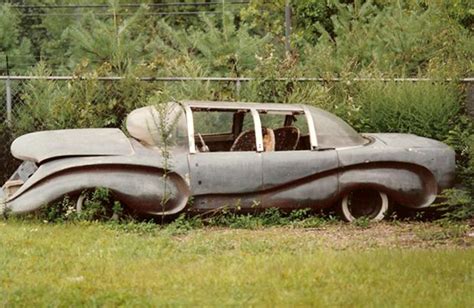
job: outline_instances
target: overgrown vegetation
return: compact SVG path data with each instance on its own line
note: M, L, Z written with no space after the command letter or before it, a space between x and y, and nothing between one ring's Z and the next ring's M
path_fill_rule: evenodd
M185 213L175 217L168 217L167 221L163 219L157 220L136 216L116 200L107 188L98 188L92 191L88 190L73 196L66 196L61 200L44 207L38 212L30 215L29 218L49 223L74 223L98 221L107 223L120 228L127 228L136 225L139 230L149 223L154 225L158 228L162 227L174 234L186 233L191 230L206 227L224 227L242 229L257 229L265 227L317 228L339 221L334 214L315 213L307 209L297 210L285 213L275 208L243 214L239 212L237 207L231 207L198 215ZM369 222L357 221L355 226L367 227ZM166 207L166 200L161 206Z
M203 213L184 212L177 215L159 218L138 215L116 200L111 192L105 188L97 188L93 190L88 190L72 196L66 196L61 200L45 206L40 211L16 220L28 222L40 221L49 224L78 224L99 222L113 229L142 234L153 234L164 231L171 235L179 235L186 234L192 231L207 228L218 228L258 230L270 227L280 227L294 229L324 229L333 225L348 224L342 221L333 209L315 212L310 209L301 209L288 212L282 211L276 208L269 208L264 210L256 208L252 212L241 213L239 205L229 206ZM444 209L443 213L438 213L434 210L409 213L393 211L390 217L386 219L390 224L397 225L409 222L416 223L431 221L436 218L444 231L449 232L454 228L463 228L464 234L469 228L465 222L456 222L470 216L472 212L466 213L462 211L471 211L465 200L468 196L465 191L457 190L450 190L446 193L461 194L451 197L459 202L455 204L459 207L457 211L448 211ZM375 227L379 224L367 218L361 218L354 221L349 225L362 230ZM166 207L166 200L161 206Z
M474 163L473 146L474 127L471 119L464 115L465 87L455 82L440 82L445 78L472 77L474 52L473 27L474 8L471 1L361 1L357 0L297 1L292 2L294 12L291 50L287 52L284 47L284 1L269 2L253 0L236 12L229 3L207 8L215 13L189 18L173 16L159 20L153 15L154 9L145 5L135 11L121 5L123 1L98 1L109 7L101 15L97 10L82 11L80 16L69 16L67 9L57 10L65 16L50 14L27 16L25 12L8 4L1 4L0 41L0 68L5 75L5 55L9 56L11 74L53 75L66 74L84 78L67 81L32 80L14 86L14 120L11 127L0 126L0 143L9 144L15 136L36 130L84 127L120 127L126 114L133 109L145 105L154 93L164 93L176 99L193 99L262 101L284 103L308 103L334 112L363 132L405 132L438 139L454 147L458 154L458 188L446 193L446 207L456 210L447 214L449 218L463 219L472 217L474 210ZM230 76L257 77L256 81L242 84L238 92L234 83L213 83L196 81L167 83L138 81L142 76ZM352 77L427 77L440 81L415 83L387 82L350 82ZM294 77L321 77L329 79L324 83L305 83L290 80ZM101 81L97 77L119 75L125 78L119 81ZM9 175L15 163L3 160L5 176ZM2 157L9 157L8 148L4 146ZM331 77L341 78L344 82L330 82ZM290 81L275 81L281 77L289 77ZM60 3L54 0L47 3Z

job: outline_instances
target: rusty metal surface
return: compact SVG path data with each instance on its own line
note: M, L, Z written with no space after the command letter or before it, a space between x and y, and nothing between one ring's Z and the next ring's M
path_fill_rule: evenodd
M164 160L159 149L145 145L133 139L126 139L120 131L106 129L86 130L65 130L58 133L63 137L53 141L51 148L46 139L48 132L26 135L16 140L15 150L18 156L39 162L38 168L30 168L20 176L25 183L6 200L6 207L12 213L28 213L66 194L78 193L84 189L96 187L108 187L120 201L139 212L154 215L165 215L174 214L186 209L193 211L205 211L228 206L249 210L259 208L278 207L286 209L309 208L317 209L326 207L341 199L349 191L360 188L372 188L386 193L391 200L406 206L418 208L430 205L441 190L451 186L454 178L455 163L453 150L441 142L408 134L371 134L359 139L351 137L353 133L343 126L337 134L347 131L346 140L351 139L347 145L298 151L264 152L222 152L194 153L189 145L171 147L171 158L167 163L169 172L165 179ZM184 102L186 112L191 112L191 107L206 108L251 108L255 110L262 108L292 110L300 112L308 108L297 105L230 103L212 102ZM68 140L81 135L92 147L78 147ZM311 112L315 128L312 133L318 133L318 116ZM26 139L36 145L33 149L26 149ZM164 195L171 199L163 205ZM194 140L194 136L187 136L185 140ZM334 140L335 144L341 145L341 140ZM190 196L194 201L188 203Z

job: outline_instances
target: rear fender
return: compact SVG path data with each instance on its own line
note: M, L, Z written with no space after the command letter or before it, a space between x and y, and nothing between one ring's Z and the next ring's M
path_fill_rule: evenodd
M78 167L65 170L52 174L30 187L25 191L7 202L8 213L18 214L31 212L37 210L42 206L58 199L65 195L77 194L83 190L98 187L108 188L118 200L140 213L155 215L167 215L174 214L184 209L190 194L189 188L185 181L177 174L172 172L164 175L163 169L122 165L104 165L100 166L94 166Z

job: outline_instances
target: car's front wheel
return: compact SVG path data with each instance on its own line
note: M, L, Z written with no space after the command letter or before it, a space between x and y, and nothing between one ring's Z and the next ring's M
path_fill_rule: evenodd
M385 217L389 209L389 203L388 196L383 192L371 189L359 189L350 192L340 201L340 213L343 219L350 222L358 219L365 218L371 221L380 221Z

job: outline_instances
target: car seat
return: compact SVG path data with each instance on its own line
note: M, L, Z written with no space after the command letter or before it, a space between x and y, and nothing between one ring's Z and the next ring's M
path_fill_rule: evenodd
M275 140L275 151L290 151L295 150L298 144L300 137L300 131L297 127L291 126L286 126L274 130Z
M255 130L249 130L241 133L239 135L235 140L233 144L230 149L230 151L256 151L256 145ZM275 135L272 129L266 128L262 128L263 141L264 145L264 151L274 151L275 147Z

